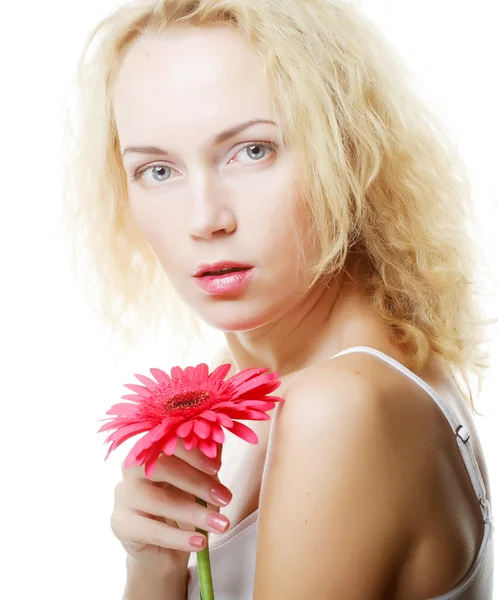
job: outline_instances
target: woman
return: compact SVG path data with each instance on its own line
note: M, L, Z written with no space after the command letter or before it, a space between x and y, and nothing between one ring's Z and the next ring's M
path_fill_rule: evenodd
M279 373L284 404L255 428L261 442L254 447L230 436L211 471L198 454L179 447L173 457L162 456L150 483L140 468L123 469L110 524L127 552L126 599L197 599L195 526L221 536L210 544L216 600L241 599L491 599L492 590L492 523L486 465L474 423L472 393L460 384L480 372L484 362L480 313L472 291L477 256L465 228L469 196L465 174L443 132L409 86L402 61L372 25L346 3L336 0L141 0L120 7L91 34L103 36L92 58L83 55L80 74L82 96L71 181L79 246L91 251L103 283L105 312L119 320L128 306L135 306L135 316L162 312L166 290L173 291L188 311L224 334L227 343L215 364L231 362L235 372L257 365ZM195 494L209 502L207 509L194 502ZM222 495L210 495L216 482Z

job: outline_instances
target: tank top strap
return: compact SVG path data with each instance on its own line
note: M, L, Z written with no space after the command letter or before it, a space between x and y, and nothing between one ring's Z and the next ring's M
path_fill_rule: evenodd
M472 447L470 443L470 432L456 418L453 413L445 403L439 394L423 380L403 365L393 358L378 350L367 346L356 346L345 349L329 358L333 359L339 356L355 352L364 352L375 356L397 370L418 385L429 395L439 408L452 428L459 449L464 462L475 493L480 503L484 521L491 522L491 514L490 505L486 495L486 490L483 478Z

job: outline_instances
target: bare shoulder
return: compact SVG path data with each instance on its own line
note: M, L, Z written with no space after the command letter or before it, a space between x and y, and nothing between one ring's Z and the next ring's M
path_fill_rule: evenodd
M287 390L285 408L281 418L300 419L312 414L309 408L316 414L322 411L329 430L337 428L336 434L340 439L352 434L357 442L361 439L377 446L395 448L400 461L408 459L412 468L411 473L416 476L415 470L417 461L427 475L427 455L423 449L430 451L429 446L439 438L434 425L434 416L441 417L437 406L418 385L376 357L370 354L357 352L344 355L324 362L305 372L294 380ZM439 417L439 423L446 425Z
M265 479L260 501L255 600L275 599L270 590L282 590L282 598L340 598L344 600L363 600L432 597L449 590L460 581L471 565L482 537L482 519L468 475L455 443L454 434L438 407L421 387L373 355L355 352L326 361L302 373L292 381L283 396L285 400L274 415L274 435L267 457ZM429 384L441 394L444 382L436 379Z
M313 420L319 415L324 418L326 427L338 436L338 441L347 442L349 436L353 436L355 443L370 443L383 448L396 448L399 459L408 458L414 468L413 445L420 436L430 436L434 428L427 426L438 410L434 403L427 400L425 391L385 363L368 353L350 353L322 363L305 372L294 380L286 392L280 419ZM421 465L426 466L426 456L419 454ZM404 448L408 453L407 457L400 453Z
M276 419L273 442L267 458L267 471L260 501L257 565L255 596L258 600L270 597L269 590L282 589L282 598L312 597L316 598L371 599L391 597L414 541L414 526L411 513L413 493L421 486L417 473L422 459L413 460L413 451L404 434L408 426L400 427L401 418L385 388L371 370L373 364L368 359L347 355L316 366L297 377L287 389ZM277 581L280 572L292 573ZM312 554L304 549L314 548Z
M303 431L309 426L308 434L321 427L323 435L335 440L335 458L346 452L350 457L349 469L355 469L364 489L377 485L384 475L385 493L390 496L389 506L396 502L400 505L396 510L402 512L405 519L407 542L415 543L420 534L425 510L431 503L436 483L441 480L440 461L435 460L437 452L446 450L441 445L442 434L454 444L451 430L437 406L422 388L378 358L366 353L351 353L324 362L305 372L292 383L285 396L286 401L282 407L280 432Z

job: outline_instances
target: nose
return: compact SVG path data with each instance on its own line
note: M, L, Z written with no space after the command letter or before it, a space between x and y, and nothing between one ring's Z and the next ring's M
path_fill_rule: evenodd
M188 219L188 233L194 239L209 239L220 233L230 234L235 230L236 226L235 214L231 205L228 191L222 184L215 175L204 175L190 182L190 199Z

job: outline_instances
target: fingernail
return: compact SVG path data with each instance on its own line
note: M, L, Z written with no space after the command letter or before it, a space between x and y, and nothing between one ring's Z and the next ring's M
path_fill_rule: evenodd
M221 467L221 465L209 459L204 459L206 460L201 460L201 465L202 469L206 471L210 474L214 474L218 472Z
M223 487L216 486L210 490L211 497L216 501L214 502L220 503L225 506L231 501L232 495L230 491Z
M205 538L200 536L192 536L189 541L190 544L194 547L198 548L202 548L203 547Z
M207 517L206 521L207 521L208 526L214 529L219 532L224 532L228 528L229 524L229 520L222 515L215 513L210 513Z

